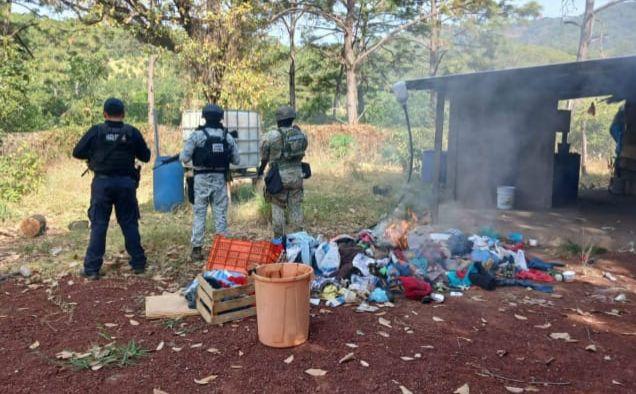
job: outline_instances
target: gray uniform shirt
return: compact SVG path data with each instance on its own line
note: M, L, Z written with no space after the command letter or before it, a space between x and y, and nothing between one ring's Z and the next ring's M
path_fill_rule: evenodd
M192 159L195 147L203 147L207 138L203 130L194 130L185 142L182 152L180 154L180 160L184 163L188 163L192 161ZM231 155L230 160L231 164L238 165L240 164L240 154L236 140L227 132L226 138L231 151ZM206 130L210 136L222 137L224 132L222 129L206 127ZM193 167L197 170L202 170L207 169L202 167Z

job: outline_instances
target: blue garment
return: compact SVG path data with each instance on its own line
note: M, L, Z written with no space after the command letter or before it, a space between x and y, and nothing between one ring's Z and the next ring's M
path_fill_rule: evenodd
M467 270L466 275L462 278L458 278L456 271L448 272L447 276L449 281L449 285L456 288L469 287L472 285L471 281L469 277L471 273L476 272L474 265L475 264L471 264Z
M127 176L96 176L93 180L91 187L91 201L88 213L91 224L90 238L84 261L84 270L86 274L91 275L99 272L103 263L103 256L105 252L107 230L113 206L115 207L116 217L125 239L125 248L131 257L130 264L135 270L145 268L146 262L146 257L141 243L138 225L138 220L140 216L136 193L136 185L134 180Z
M386 291L385 290L378 287L377 286L369 296L367 300L371 302L384 303L389 301L389 298Z
M547 293L553 293L553 286L545 284L539 284L528 280L514 279L496 279L496 286L516 286L527 287L531 288L536 291Z
M289 257L289 252L295 248L300 249L301 261L305 264L312 265L312 259L314 250L318 246L318 242L311 236L306 232L302 231L287 235L286 242L286 249Z
M527 262L527 265L529 269L535 269L543 271L548 271L554 268L554 263L545 262L537 257L534 257Z
M616 114L610 127L610 133L612 137L616 143L616 147L615 152L617 157L619 157L622 150L623 137L625 129L624 109L622 107Z

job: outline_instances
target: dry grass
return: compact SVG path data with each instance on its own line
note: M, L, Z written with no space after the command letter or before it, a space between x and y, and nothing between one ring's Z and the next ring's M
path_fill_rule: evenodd
M398 168L383 164L377 152L381 134L365 127L361 138L348 128L324 126L320 128L309 128L310 144L311 148L307 157L312 166L313 177L306 182L304 210L307 231L329 235L356 231L374 224L381 215L391 210L397 200L404 177ZM80 177L86 164L61 155L47 166L47 172L42 186L37 192L27 196L18 204L10 205L14 220L9 225L14 226L20 218L35 213L46 215L50 228L48 235L32 241L19 240L13 247L31 267L48 276L63 273L81 264L88 236L86 232L72 232L67 229L69 222L85 220L89 202L91 176ZM172 213L154 212L152 205L152 165L144 165L138 196L142 216L140 224L143 244L153 265L163 272L171 273L184 280L189 277L189 271L197 268L188 262L192 213L189 203ZM230 230L234 236L256 239L268 239L271 235L268 206L262 197L262 182L254 191L250 182L236 182L232 187L233 203L229 213ZM109 232L105 259L108 264L126 264L123 238L113 215ZM356 137L355 149L339 160L330 153L328 143L330 135L350 133ZM162 150L165 155L177 153L181 146L181 135L178 131L162 130ZM372 192L373 185L390 186L393 192L387 197L375 196ZM209 235L213 230L213 221L210 214L208 222ZM153 135L147 135L147 141L152 147ZM53 256L52 252L61 247L62 251ZM0 267L3 271L13 267Z

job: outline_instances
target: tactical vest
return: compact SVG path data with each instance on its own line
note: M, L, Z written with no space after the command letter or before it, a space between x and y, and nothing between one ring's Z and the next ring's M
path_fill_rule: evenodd
M306 135L296 126L291 127L286 127L277 129L281 136L281 140L282 146L280 158L275 161L286 162L300 162L304 156L308 145L308 141Z
M196 167L208 169L212 172L225 173L229 167L231 151L227 138L227 130L223 130L223 135L222 137L210 135L205 128L201 128L198 130L202 130L206 137L204 145L195 147L192 160L194 166Z
M106 175L117 174L122 174L134 171L135 157L134 143L132 139L133 134L133 130L132 126L125 124L119 128L111 127L105 124L98 125L98 134L92 150L89 162L89 167L94 173Z

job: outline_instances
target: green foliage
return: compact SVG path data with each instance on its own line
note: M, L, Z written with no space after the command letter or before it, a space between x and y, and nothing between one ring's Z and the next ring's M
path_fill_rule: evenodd
M28 123L34 109L29 100L28 93L31 81L32 65L24 52L8 38L0 37L0 103L0 141L2 137L2 134L21 130L24 123Z
M42 175L42 162L36 153L23 146L9 154L0 156L0 200L8 202L17 202L25 194L36 190L40 183Z
M68 361L73 367L79 370L88 369L99 367L124 367L132 365L139 359L147 355L148 351L139 346L134 340L125 345L121 345L114 343L102 347L98 346L94 346L87 352L82 354L74 353Z
M607 253L607 249L595 245L591 245L585 248L578 244L570 240L566 240L566 241L559 245L558 250L560 255L566 258L577 258L583 256L584 253L588 253L588 250L584 249L589 249L590 256L596 256L601 255Z
M355 143L353 136L346 134L335 134L330 138L329 142L329 146L332 153L335 157L340 159L344 157L349 155L353 150Z

